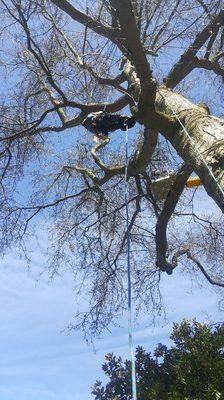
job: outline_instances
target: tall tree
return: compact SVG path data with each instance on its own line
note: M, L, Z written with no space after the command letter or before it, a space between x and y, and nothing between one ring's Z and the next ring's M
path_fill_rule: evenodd
M222 88L224 76L224 18L223 1L148 0L107 0L71 2L64 0L0 0L3 22L1 30L2 57L1 65L4 76L1 99L1 193L1 252L18 244L24 248L27 235L44 221L42 216L48 214L50 238L50 267L53 275L65 267L70 266L77 278L79 289L86 291L86 283L90 297L90 311L80 313L77 325L95 334L117 317L124 306L127 292L125 282L126 268L125 255L127 249L124 206L124 133L114 132L108 140L93 145L91 136L80 125L90 113L100 111L112 113L121 112L134 115L138 128L130 132L128 174L130 189L128 204L130 211L129 231L131 236L134 290L139 304L159 310L161 306L159 283L162 272L172 273L174 268L183 267L195 274L199 272L215 287L224 288L222 242L223 234L219 210L224 210L224 136L224 123L221 114ZM153 170L173 170L167 191L161 196L153 190ZM205 190L200 207L197 195L186 191L186 182L193 171L199 176ZM212 219L208 214L209 195L218 206ZM209 93L206 104L198 103L206 98L206 87L202 88L205 77ZM209 108L214 110L215 116L211 115Z

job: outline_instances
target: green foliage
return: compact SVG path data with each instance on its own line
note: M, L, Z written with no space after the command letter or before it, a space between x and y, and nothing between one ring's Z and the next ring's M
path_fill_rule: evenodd
M220 324L213 327L206 324L199 323L195 320L191 321L183 320L181 324L174 324L172 333L170 337L175 345L169 349L166 346L159 343L156 348L153 355L139 346L136 350L136 366L138 397L142 400L224 400L224 324ZM94 386L92 393L95 397L95 400L131 400L131 368L130 361L122 361L121 357L117 357L112 354L107 354L105 363L102 367L109 380L109 381L104 387L101 382L97 381Z

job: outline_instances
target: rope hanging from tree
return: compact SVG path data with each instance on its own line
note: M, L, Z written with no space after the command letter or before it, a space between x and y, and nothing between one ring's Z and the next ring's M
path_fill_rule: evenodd
M132 329L132 298L131 275L130 245L129 209L128 204L129 191L128 174L128 129L133 127L136 122L133 116L131 117L123 116L119 114L112 114L101 111L102 112L93 113L89 114L82 124L87 130L94 134L96 142L100 139L104 140L108 138L108 133L119 129L126 132L125 151L125 199L126 221L127 254L127 263L128 285L128 324L129 344L131 364L131 370L132 392L133 400L137 400L136 372L135 365L135 360L133 340Z
M131 255L130 248L130 238L129 215L129 208L128 204L129 193L128 170L128 125L126 125L125 146L125 199L126 221L126 227L127 249L127 261L128 283L128 322L129 344L131 364L131 370L132 392L133 400L137 400L137 394L136 375L135 360L133 340L132 327L132 297L131 274L131 264L130 253Z

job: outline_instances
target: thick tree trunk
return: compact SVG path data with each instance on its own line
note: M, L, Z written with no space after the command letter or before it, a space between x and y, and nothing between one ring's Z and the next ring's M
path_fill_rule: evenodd
M210 115L205 106L201 105L196 105L192 103L183 96L163 87L157 92L156 101L156 107L158 111L171 115L176 114L180 120L183 126L178 122L177 129L166 136L179 155L185 162L190 162L194 170L199 176L209 196L213 198L223 212L224 210L224 198L223 194L224 186L224 120ZM208 171L212 171L212 174Z

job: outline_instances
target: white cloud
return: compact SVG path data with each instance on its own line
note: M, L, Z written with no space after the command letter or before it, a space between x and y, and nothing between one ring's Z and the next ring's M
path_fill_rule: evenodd
M40 269L36 266L29 272L22 261L11 255L0 263L0 317L1 321L0 334L0 398L6 400L40 400L50 400L91 399L90 390L96 379L104 379L101 369L105 353L112 352L128 358L128 341L126 316L123 319L122 328L113 328L111 334L106 333L102 339L95 342L96 354L86 344L79 333L66 334L63 330L66 324L72 320L74 313L73 283L72 276L68 274L49 283L39 275ZM136 345L143 345L151 351L159 341L165 342L170 334L172 321L179 321L184 317L195 317L205 320L208 314L213 315L213 320L218 319L217 299L207 286L206 290L193 291L191 283L187 278L182 281L176 272L173 277L164 277L162 284L164 299L167 304L167 323L162 320L158 321L158 325L154 326L150 325L150 316L141 317L140 325L134 325L134 341ZM38 261L38 252L34 257Z

